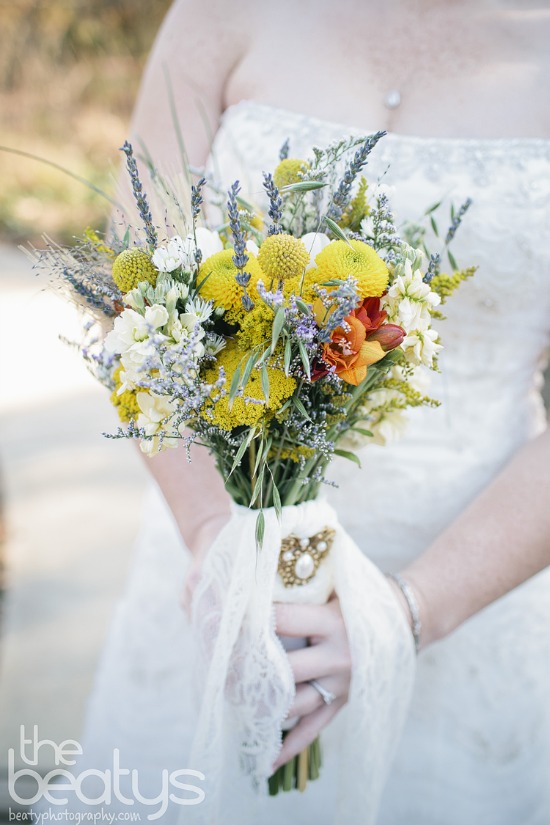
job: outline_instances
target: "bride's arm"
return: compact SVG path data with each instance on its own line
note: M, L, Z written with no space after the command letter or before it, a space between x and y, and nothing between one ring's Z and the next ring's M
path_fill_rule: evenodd
M413 587L419 603L422 625L422 646L426 645L447 635L467 619L550 564L550 428L542 435L525 445L499 475L433 543L427 550L403 571L402 575Z
M178 116L189 161L193 167L203 167L209 154L211 136L216 132L223 107L226 83L246 48L246 33L241 17L252 14L247 2L232 5L230 14L224 0L176 0L165 19L157 37L143 77L133 117L130 138L138 151L141 144L145 146L155 164L169 172L180 167L180 154L171 109L166 74L170 79ZM188 463L184 449L169 449L154 457L145 459L148 468L158 483L172 511L183 538L190 550L198 556L207 548L229 515L229 499L212 459L204 448L194 447L192 451L192 464ZM126 190L126 200L131 202L127 175L121 174L121 184Z
M412 587L418 601L422 625L421 642L422 648L450 633L470 617L550 564L550 429L522 447L506 467L452 524L411 564L400 573ZM352 670L343 619L336 600L324 606L278 606L277 629L282 635L309 636L313 627L323 628L314 646L315 658L301 650L293 651L289 655L297 683L296 701L289 716L300 715L302 719L286 738L275 767L279 767L310 744L347 699ZM324 686L335 694L336 700L329 706L324 705L319 695L307 682L312 678L319 678ZM411 618L408 606L399 587L390 579L409 623Z

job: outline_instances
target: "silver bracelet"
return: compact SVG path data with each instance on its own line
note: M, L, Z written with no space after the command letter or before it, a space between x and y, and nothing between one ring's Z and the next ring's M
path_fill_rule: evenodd
M388 573L387 577L393 580L399 587L407 603L411 618L411 629L415 646L415 650L418 655L421 645L421 635L422 627L418 602L415 594L409 583L402 577L398 574Z

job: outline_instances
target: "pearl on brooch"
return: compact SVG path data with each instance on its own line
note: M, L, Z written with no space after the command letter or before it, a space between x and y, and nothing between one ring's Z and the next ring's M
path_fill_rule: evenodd
M305 553L299 557L294 568L296 576L301 579L307 579L312 576L315 569L315 564L312 557L309 553Z

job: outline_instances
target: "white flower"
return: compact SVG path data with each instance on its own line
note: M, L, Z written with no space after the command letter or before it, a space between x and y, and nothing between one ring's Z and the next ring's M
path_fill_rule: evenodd
M310 256L311 263L308 268L311 268L315 266L314 262L316 257L321 251L326 246L330 243L330 240L326 234L318 232L309 232L302 236L301 240L304 244Z
M405 411L401 409L388 410L375 425L370 427L373 433L373 443L383 446L393 443L399 439L403 434L407 427L407 417Z
M176 235L171 238L165 246L157 247L152 256L152 261L159 271L169 273L180 268L187 270L193 269L195 265L195 259L194 257L196 249L193 237L189 235L184 239Z
M143 439L140 443L140 450L149 455L153 455L169 447L177 446L179 432L170 426L170 421L177 408L177 403L167 396L162 396L147 392L140 392L135 396L141 412L138 416L136 424L138 428L143 429L145 435L153 438ZM167 432L167 437L160 438L160 432Z
M259 252L259 248L257 244L253 240L249 239L246 243L246 249L247 251L255 256L257 256Z
M217 232L209 230L205 227L196 227L195 234L198 248L201 250L203 261L215 253L223 250L223 244Z
M439 295L431 290L429 284L424 283L422 271L414 270L410 260L407 259L399 268L399 273L395 278L387 294L382 301L382 308L386 310L390 321L399 325L407 332L414 330L428 330L431 323L431 312L433 308L439 305L441 299Z
M443 347L436 340L438 336L437 332L431 329L423 330L417 329L408 334L405 338L401 346L408 362L414 365L422 364L428 367L432 367L434 358Z
M108 352L122 354L139 342L145 341L149 336L151 329L155 331L163 327L168 321L168 313L165 307L155 304L145 310L144 316L132 309L127 308L115 319L114 326L105 339L105 347Z

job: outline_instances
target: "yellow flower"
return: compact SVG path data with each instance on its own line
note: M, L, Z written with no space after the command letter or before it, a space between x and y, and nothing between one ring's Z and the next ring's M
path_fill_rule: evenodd
M274 171L273 176L273 180L277 188L280 189L288 185L301 181L301 173L303 173L309 168L309 164L303 160L292 158L287 158L280 162Z
M97 232L90 227L87 227L84 233L84 239L90 243L98 252L106 255L113 260L116 256L116 254L112 248L105 243Z
M318 296L314 287L322 282L325 278L320 278L318 268L310 268L305 273L284 281L283 287L283 295L288 300L293 294L308 303L314 303Z
M237 333L238 345L241 350L247 350L251 349L255 346L270 340L274 316L273 310L265 303L260 298L250 312L245 311L239 319L240 329Z
M243 288L234 280L239 273L232 260L235 253L233 247L216 253L205 260L199 271L198 284L206 278L198 293L206 300L212 300L216 308L220 307L233 314L242 309ZM256 284L263 274L255 255L249 254L249 259L244 270L252 275L247 289L253 301L257 295Z
M143 248L136 247L125 250L118 255L113 263L112 276L115 283L124 294L133 289L142 281L147 281L155 287L158 274L157 270L153 264L149 255Z
M302 241L288 234L275 234L267 237L262 243L258 256L258 261L268 280L267 288L271 282L276 282L301 275L309 262L309 255L305 246Z
M240 426L251 426L275 413L294 391L297 382L291 377L287 377L282 369L277 366L279 360L276 355L267 362L267 370L269 381L269 398L267 403L256 403L246 400L247 397L265 402L261 379L261 371L253 369L242 395L237 396L229 409L229 390L235 370L246 363L247 355L240 350L235 342L230 341L217 357L216 364L205 371L203 380L214 383L217 379L219 372L218 368L223 366L225 373L224 394L216 396L201 414L202 418L228 431Z
M117 394L121 384L120 374L122 370L121 365L113 372L113 377L115 384L115 388L110 397L111 402L115 407L122 422L128 423L131 420L136 420L141 411L136 398L138 392L144 390L126 390L120 394Z
M369 297L380 297L387 288L389 276L386 264L370 246L362 241L352 240L348 242L341 240L336 240L327 245L316 257L315 261L318 268L318 282L334 279L344 279L349 276L353 276L358 282L358 292L361 299Z

